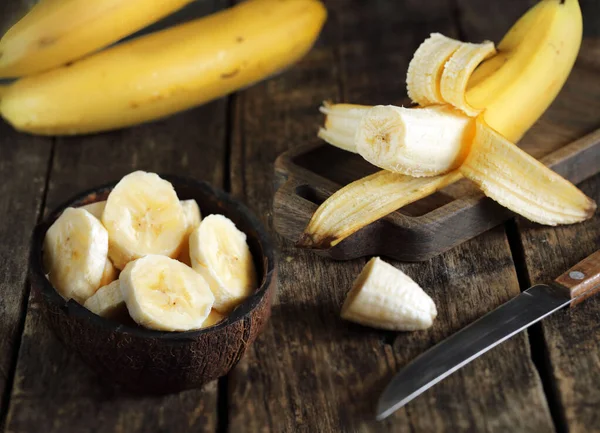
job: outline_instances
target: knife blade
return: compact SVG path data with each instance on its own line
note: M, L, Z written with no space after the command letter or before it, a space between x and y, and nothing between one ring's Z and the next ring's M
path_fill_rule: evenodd
M484 353L537 322L568 305L573 305L600 291L600 249L556 279L553 283L535 285L433 347L416 358L400 371L387 386L379 399L376 418L382 420L422 393Z

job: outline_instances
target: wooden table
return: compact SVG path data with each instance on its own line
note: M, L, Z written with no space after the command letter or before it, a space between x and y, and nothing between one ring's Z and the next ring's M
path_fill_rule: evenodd
M418 280L434 298L440 314L433 328L425 332L405 333L382 332L349 324L339 318L341 302L365 260L335 263L300 250L273 234L279 253L279 289L270 324L249 353L230 375L199 390L158 398L141 398L124 394L92 373L79 359L66 351L41 320L38 305L32 301L26 276L29 237L33 226L45 213L78 191L118 178L135 169L176 173L207 180L239 196L270 226L273 161L279 153L313 139L321 117L316 107L325 99L373 104L405 100L404 74L413 51L428 34L435 31L472 41L497 40L534 0L374 1L328 0L329 19L317 46L297 65L277 77L229 97L155 123L105 134L68 138L44 138L19 134L0 121L0 402L0 431L20 433L49 432L359 432L560 431L581 432L600 431L600 298L591 299L573 311L561 311L473 362L380 424L372 420L377 394L396 371L424 350L514 296L529 285L555 277L600 246L600 216L578 226L546 228L518 218L425 263L396 265ZM587 36L579 60L584 79L597 86L600 75L600 8L596 0L581 0ZM567 142L600 126L600 112L572 100L574 111L585 113L574 127L553 138ZM1 30L6 28L26 10L29 0L6 0L0 3ZM580 185L587 194L600 202L600 175ZM203 1L193 6L205 13L227 6L226 0Z

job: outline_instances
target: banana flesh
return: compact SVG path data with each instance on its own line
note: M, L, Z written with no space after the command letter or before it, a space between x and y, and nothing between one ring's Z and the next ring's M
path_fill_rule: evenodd
M438 175L451 171L460 165L466 156L473 134L474 120L449 106L431 106L420 109L411 109L389 105L387 106L376 106L370 109L362 116L355 134L355 142L358 153L366 160L376 166L393 172L417 177Z
M212 309L210 313L203 323L201 327L204 328L210 327L216 325L221 322L226 318L226 315L219 313L216 309Z
M73 299L82 304L100 287L107 264L108 244L108 232L95 217L83 209L67 208L52 225L48 230L45 236L43 248L43 255L44 267L47 277L57 291L66 299Z
M355 281L342 307L341 317L346 320L375 328L398 331L406 331L423 330L431 327L437 315L437 310L434 302L412 279L398 269L376 257L368 262Z
M165 256L152 254L128 263L122 272L119 279L121 291L131 318L137 323L149 329L168 331L185 331L200 328L209 315L214 302L214 297L207 283L201 275L181 262Z
M94 202L80 207L84 209L89 212L99 220L103 219L102 218L102 214L106 205L106 201L97 201L99 202Z
M189 238L190 254L193 269L203 276L208 283L215 299L213 308L221 313L228 313L257 289L257 278L252 255L246 241L246 235L237 228L233 222L224 216L214 214L206 217L192 233Z
M297 246L306 248L325 249L332 247L363 227L383 217L401 207L445 187L461 177L460 173L456 171L449 174L430 178L416 178L383 170L354 182L339 190L331 196L318 208L298 242Z
M318 136L328 143L339 148L350 152L357 153L354 137L360 121L363 115L372 107L352 104L331 104L326 101L320 109L321 112L326 115L325 126L319 129Z
M186 233L181 248L181 252L179 255L178 260L191 267L191 260L189 250L189 236L200 224L202 218L200 208L195 200L191 199L192 200L184 200L180 202L182 206L186 223Z
M111 318L118 317L126 310L126 306L124 298L121 292L119 280L116 280L98 289L94 295L93 295L85 301L84 306L86 308L92 312L102 317Z
M107 285L111 283L118 278L118 270L114 266L109 258L107 257L102 275L99 286L102 287Z
M440 84L444 70L444 66L457 49L461 46L461 42L437 33L432 33L419 47L415 52L411 61L408 67L406 82L407 91L408 95L412 101L422 106L438 104L443 104L446 102L441 93Z
M155 174L141 171L136 171L122 178L109 195L101 220L109 234L109 256L116 268L123 269L128 262L150 254L159 254L174 258L178 256L187 230L185 216L182 206L172 185Z
M0 78L15 77L37 73L65 64L113 43L124 37L137 31L191 2L193 0L163 0L159 1L137 0L97 0L93 1L83 0L45 1L38 3L0 39Z
M7 88L0 101L0 111L5 119L18 130L36 134L54 135L79 134L110 130L150 121L202 104L259 81L285 68L305 55L313 45L326 18L326 10L318 0L249 0L221 12L114 46L65 66L18 80Z
M575 186L551 170L480 121L477 125L476 134L471 151L460 170L463 175L478 185L485 194L507 208L535 222L546 225L569 224L580 222L590 218L596 210L596 204Z

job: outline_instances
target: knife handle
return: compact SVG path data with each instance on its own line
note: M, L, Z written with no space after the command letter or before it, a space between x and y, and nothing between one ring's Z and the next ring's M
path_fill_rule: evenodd
M575 299L571 304L572 307L599 292L600 292L600 249L574 266L554 281L570 290L571 299Z

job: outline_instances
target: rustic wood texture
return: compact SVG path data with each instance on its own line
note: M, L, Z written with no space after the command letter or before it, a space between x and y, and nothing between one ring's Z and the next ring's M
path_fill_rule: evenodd
M522 334L469 366L381 424L373 421L376 397L393 373L425 349L518 293L519 288L504 230L499 228L426 263L399 266L427 289L439 307L440 315L431 331L399 334L379 332L347 323L338 318L341 305L353 279L364 264L364 260L343 263L320 259L278 237L280 253L278 301L274 304L272 320L247 357L229 377L229 431L327 432L376 431L505 431L511 428L521 431L550 431L553 427L538 376L530 360L526 335ZM322 99L331 98L352 101L403 101L406 95L399 72L406 69L411 54L425 36L433 30L456 34L446 2L430 2L426 11L413 2L333 2L328 3L330 18L319 45L295 68L282 76L243 92L237 97L232 152L232 191L240 196L269 222L271 218L270 201L274 189L265 174L270 169L277 154L285 149L315 140L313 126L321 120L316 109Z
M421 352L520 292L528 282L550 281L599 247L600 243L600 217L573 227L546 228L519 219L516 226L508 225L511 244L502 226L422 264L395 264L420 283L435 300L440 314L431 330L413 333L380 332L342 321L338 315L347 290L366 261L334 262L297 249L273 232L271 205L273 161L280 152L309 143L316 144L315 132L322 119L316 110L322 100L407 103L403 77L414 48L432 31L472 40L500 37L534 0L481 2L477 0L393 1L325 0L331 16L315 49L298 66L232 97L229 123L225 99L156 123L99 135L51 140L17 133L0 123L0 237L0 431L15 433L60 432L300 432L563 431L580 432L599 431L600 335L599 296L588 300L572 310L556 313L531 334L532 349L525 332L493 350L419 397L383 423L373 421L376 398L392 375ZM30 300L25 314L27 256L30 233L38 217L80 191L118 178L136 168L185 175L230 187L268 224L279 252L279 293L269 325L221 387L214 381L204 388L161 397L141 397L125 393L90 370L79 358L63 347L42 320L39 304ZM568 93L577 96L559 98L550 111L525 138L529 150L538 157L536 144L551 140L557 148L599 127L598 86L600 14L596 0L581 0L587 34ZM0 4L0 29L4 29L30 6L33 0L8 0ZM409 209L408 214L423 214L465 192L459 186ZM585 192L600 201L600 175L582 184ZM195 2L205 12L223 7L227 1ZM325 172L335 167L322 155L313 155ZM339 171L340 181L354 175L355 162L349 161L347 171Z

